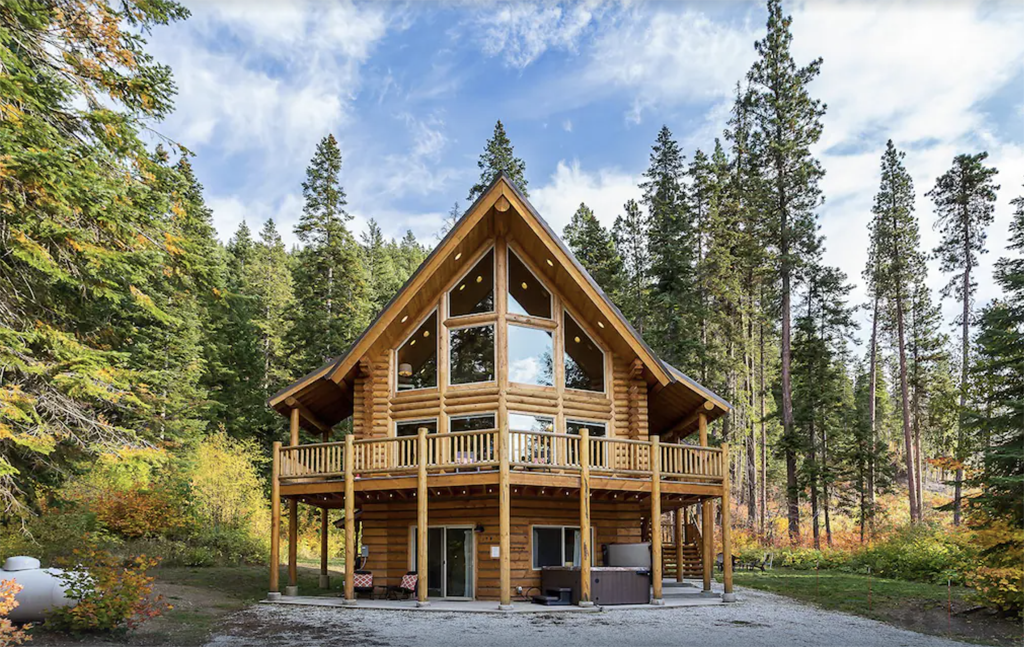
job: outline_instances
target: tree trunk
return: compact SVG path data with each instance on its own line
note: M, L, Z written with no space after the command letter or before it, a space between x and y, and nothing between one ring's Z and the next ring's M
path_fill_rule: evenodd
M876 407L877 403L877 343L879 298L876 293L874 300L872 319L872 329L870 343L869 411L870 425L869 436L866 486L867 492L867 512L868 526L873 536L874 530L875 492L875 470L877 415Z
M761 489L759 519L759 529L762 540L766 539L767 509L767 455L765 368L764 354L765 350L764 327L763 319L759 319L759 382L760 418L760 481ZM763 308L763 296L759 303Z
M969 351L970 297L969 293L971 268L970 259L969 231L965 224L965 253L966 265L963 277L962 337L961 376L958 419L957 442L957 457L958 466L955 477L953 509L953 526L959 526L961 521L963 468L961 464L964 459L964 445L963 416L966 409L969 369Z
M780 363L782 419L783 432L787 440L785 452L787 487L787 503L788 531L792 543L799 543L800 532L799 493L797 479L797 458L791 442L794 432L794 419L792 397L791 368L791 280L788 257L789 251L787 211L784 205L781 216L782 243L781 248L781 320Z
M830 519L830 492L828 479L825 479L822 484L823 496L824 520L826 536L826 542L830 549L833 545L832 533ZM822 438L822 457L821 464L823 468L828 465L828 437L827 428L823 426L821 434Z
M919 503L916 491L915 463L911 421L906 351L905 344L905 331L903 305L901 291L898 287L895 300L898 336L898 345L902 416L902 422L906 452L907 480L911 521L916 522L919 518Z
M812 532L814 548L820 550L819 505L818 473L817 462L815 458L816 452L816 437L814 417L814 413L812 410L811 419L808 426L810 469L810 495L812 522Z

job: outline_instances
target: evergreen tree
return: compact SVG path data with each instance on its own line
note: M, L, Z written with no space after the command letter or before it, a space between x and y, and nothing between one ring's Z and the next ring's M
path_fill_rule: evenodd
M359 246L346 226L351 217L345 211L345 194L340 184L341 154L334 136L330 134L319 143L307 171L303 187L305 202L302 216L294 231L304 246L297 254L293 277L297 307L291 337L291 345L299 373L309 371L346 350L366 325L370 307L366 273Z
M1011 255L998 261L994 273L995 280L1004 294L984 310L979 319L980 330L976 340L977 359L974 370L978 377L987 376L986 389L976 398L977 406L964 417L966 429L988 439L982 454L981 471L968 484L979 489L979 494L971 499L990 520L1001 520L1018 529L1024 526L1024 424L1020 424L1024 417L1024 196L1012 200L1015 209L1010 226L1010 238L1007 248ZM995 546L996 550L1006 550L1009 546Z
M578 260L612 300L618 302L622 288L623 262L617 251L613 237L601 224L588 206L581 202L563 233L563 238Z
M403 284L419 267L428 255L429 251L425 246L419 244L411 230L407 230L406 234L399 243L397 248L394 252L394 263L399 285Z
M364 263L367 271L369 297L372 315L376 315L391 299L401 286L402 281L395 266L395 260L394 255L398 248L390 249L382 234L380 228L372 218L368 223L367 230L362 237L362 247Z
M911 520L919 521L922 517L920 494L917 488L916 461L914 448L907 355L907 322L914 286L923 280L925 271L924 260L919 248L920 244L918 225L914 210L914 192L912 179L903 164L904 153L898 151L890 139L881 160L881 183L871 211L875 219L872 226L872 247L877 255L877 288L885 299L887 321L890 331L894 335L899 365L899 383L903 433Z
M966 411L969 391L970 331L973 298L977 285L972 270L978 265L978 256L985 253L986 228L993 222L996 193L999 187L992 181L998 170L983 165L989 154L984 152L974 155L961 154L954 158L952 168L937 179L935 186L927 194L934 201L937 218L936 225L942 235L942 240L935 250L943 272L954 274L943 290L943 297L954 296L961 303L961 364L960 409ZM963 471L963 466L958 466L956 470L953 512L955 526L960 523ZM955 459L962 462L967 456L967 440L960 421Z
M525 175L525 164L522 159L515 156L513 147L506 133L502 123L499 119L496 123L492 136L487 142L478 160L478 167L481 173L479 180L470 190L466 201L472 203L482 194L500 172L505 172L514 184L527 196L527 181Z
M648 229L648 219L636 201L631 199L624 204L624 213L616 218L612 232L617 252L623 263L623 286L619 305L623 313L642 336L647 322L650 297L650 273Z
M767 36L755 44L758 57L748 74L750 89L750 113L756 135L757 157L763 179L764 198L761 206L768 221L765 241L775 249L779 283L781 332L780 345L781 417L787 444L795 444L794 430L791 365L791 296L794 278L814 240L816 221L814 212L821 200L818 182L825 172L809 150L820 139L824 106L810 96L807 86L820 73L821 58L799 68L791 55L791 18L783 15L780 0L768 0ZM789 534L795 541L799 536L799 505L796 454L787 449L786 458Z
M650 154L649 166L640 185L648 215L648 239L651 315L646 325L652 344L666 360L685 371L692 371L698 364L696 359L700 341L696 332L699 320L695 272L694 229L686 203L686 196L682 182L685 171L683 155L668 128L662 125Z

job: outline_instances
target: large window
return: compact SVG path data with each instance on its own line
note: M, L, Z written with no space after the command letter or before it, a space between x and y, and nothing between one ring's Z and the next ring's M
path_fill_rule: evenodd
M496 415L492 414L461 416L454 416L449 419L450 432L461 432L485 430L491 430L496 429Z
M545 386L553 386L553 336L551 331L509 324L508 329L509 382Z
M546 566L580 566L581 542L581 535L579 527L567 526L532 526L532 566L535 570ZM591 534L591 545L593 545L593 528Z
M604 392L604 356L603 352L592 339L588 336L574 319L566 312L564 316L565 336L565 388L600 392Z
M397 391L403 391L424 388L437 387L437 315L435 310L423 323L406 341L400 348L398 352L398 368Z
M449 316L457 316L494 312L494 253L493 248L463 277L449 293Z
M552 314L551 295L518 257L515 253L509 250L508 259L508 311L511 313L551 319Z
M495 381L495 345L494 324L454 329L450 331L450 371L449 382L453 385Z
M413 436L418 435L418 429L422 427L427 428L428 433L437 433L437 418L429 419L410 421L402 421L396 423L396 436L400 437Z
M580 435L581 429L587 428L590 438L606 436L606 425L602 422L592 422L576 420L566 420L566 432L571 435ZM591 442L589 458L591 465L597 467L608 467L608 448L607 443L599 443ZM579 457L572 446L569 447L570 461L574 464L579 463Z
M519 463L545 465L554 463L553 451L557 451L557 447L554 443L550 442L551 438L536 435L530 432L552 433L554 429L554 419L550 417L530 414L514 413L509 412L508 417L510 452L510 462Z

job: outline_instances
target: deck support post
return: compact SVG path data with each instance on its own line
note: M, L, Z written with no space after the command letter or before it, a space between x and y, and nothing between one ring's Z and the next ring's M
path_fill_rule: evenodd
M320 539L321 543L320 550L320 566L319 589L330 589L330 580L328 572L328 540L329 524L328 511L325 507L320 509Z
M294 596L298 594L297 577L297 555L298 501L292 497L289 501L288 554L288 585L285 591L285 595ZM299 434L300 412L296 406L290 410L290 445L294 447L299 444Z
M585 426L580 430L579 443L580 483L580 541L581 545L580 558L580 588L579 607L590 607L594 604L591 598L591 564L592 558L591 525L590 459L590 443L589 430Z
M683 532L683 508L678 508L673 512L674 530L674 540L676 552L676 581L680 583L684 581L683 554L682 546L684 541Z
M417 557L416 561L418 578L417 583L417 607L424 607L430 605L427 598L428 584L428 501L429 495L427 485L427 428L419 427L417 434Z
M661 518L661 457L660 438L655 434L650 441L651 497L651 515L652 565L652 584L653 588L651 603L655 605L663 605L662 588L663 572Z
M729 470L729 444L725 442L722 446L723 482L723 492L721 500L723 571L723 578L724 590L722 598L724 602L735 602L736 598L733 589L732 547L731 534L731 500Z
M345 443L343 459L344 463L344 531L345 553L344 592L343 604L348 605L356 604L354 592L354 574L357 557L357 550L355 536L354 456L354 436L350 433L345 436Z
M704 497L701 502L701 539L703 587L703 592L707 594L711 593L711 586L713 563L713 551L714 533L712 501ZM707 416L702 410L698 415L699 442L701 447L708 447Z
M507 410L503 397L499 402L499 610L512 610L511 593L511 573L510 510L510 443L508 429Z
M280 472L280 453L281 445L280 441L274 441L272 453L272 485L271 499L272 509L271 532L270 576L269 589L270 593L269 598L273 599L280 596L279 583L280 551L280 520L281 515L280 486L279 478Z

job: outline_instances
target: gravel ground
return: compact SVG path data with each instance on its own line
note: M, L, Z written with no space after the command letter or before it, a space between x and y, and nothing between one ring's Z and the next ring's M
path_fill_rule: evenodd
M243 647L273 645L295 647L332 646L387 647L415 645L516 647L546 645L593 647L658 646L700 645L704 647L794 647L830 645L854 647L953 647L964 643L907 631L874 621L805 605L768 593L744 589L738 604L688 608L609 611L597 614L532 614L500 615L427 612L352 610L260 604L230 617L206 647Z

